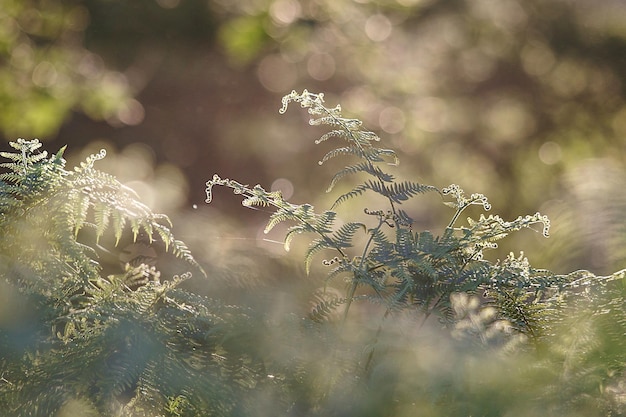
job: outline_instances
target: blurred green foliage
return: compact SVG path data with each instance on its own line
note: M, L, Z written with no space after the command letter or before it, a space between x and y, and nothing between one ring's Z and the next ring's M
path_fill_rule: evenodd
M626 411L625 341L626 315L626 270L604 277L580 270L565 276L532 267L523 255L492 263L481 255L508 233L538 223L549 224L540 214L506 222L495 215L464 223L458 215L472 205L490 208L482 193L465 197L457 185L439 191L454 214L441 236L417 229L400 207L416 194L437 188L398 180L388 171L383 156L394 158L393 151L373 146L376 135L361 128L360 123L322 105L321 96L295 92L285 98L311 108L316 124L331 124L340 129L322 138L348 139L349 148L333 148L326 156L359 156L363 163L348 166L336 179L353 174L369 178L357 186L386 198L390 212L364 210L372 227L356 222L333 225L336 212L315 213L312 206L287 203L280 194L216 177L207 183L209 201L213 185L229 185L252 208L276 207L267 228L278 227L283 220L295 221L286 237L312 232L317 235L304 257L331 252L338 256L322 263L332 280L347 275L345 293L330 286L310 287L323 281L314 269L302 282L284 273L275 278L266 253L242 254L207 235L221 229L215 219L182 218L184 226L196 229L211 254L230 264L227 270L208 267L208 281L196 276L196 289L211 290L211 299L184 286L191 274L169 275L182 266L200 269L184 243L173 238L164 216L152 213L127 186L93 167L106 153L93 154L71 171L65 171L64 148L52 156L38 150L39 140L12 142L13 152L3 152L5 172L0 176L0 223L4 232L0 240L0 402L7 416L277 416L515 416L591 417L622 416ZM141 262L136 268L121 270L118 243L141 240L152 246L159 270ZM245 272L246 260L254 273L268 276L255 283ZM217 300L219 286L233 289L228 300ZM362 255L350 256L349 251L364 244ZM356 238L357 230L369 236L364 242ZM359 199L368 209L373 200ZM363 217L362 209L347 220ZM168 251L185 262L166 257Z
M593 187L586 182L601 182L615 194L623 187L623 180L604 182L601 175L592 178L580 174L586 165L615 166L623 172L626 110L626 66L622 57L626 51L626 6L620 1L602 1L594 3L540 0L491 2L483 0L443 1L352 1L348 2L281 0L268 2L256 1L217 2L225 16L245 16L266 26L267 44L258 48L258 76L265 89L282 93L299 86L318 86L341 96L339 100L363 118L367 125L387 135L410 163L406 170L439 185L457 181L473 191L498 190L491 196L494 204L512 217L540 207L563 225L555 237L561 246L559 269L587 266L604 273L622 265L624 257L595 238L594 233L616 239L611 228L586 232L578 230L560 214L563 206L600 227L606 223L597 218L610 217L621 224L624 219L611 217L605 205L589 212L587 200L598 196L581 196L581 189ZM543 250L530 249L530 255L541 258ZM582 177L582 181L570 182L571 176Z
M268 38L263 25L264 20L256 17L243 16L229 22L228 24L223 26L220 32L220 40L228 53L237 63L246 64L256 57L267 43Z
M84 32L91 20L86 8L78 2L46 1L25 1L1 0L0 5L0 59L3 63L0 72L0 101L2 109L0 116L0 129L6 136L49 136L55 134L72 110L81 111L96 119L119 120L119 114L131 98L127 78L117 71L107 69L101 57L85 49L83 42Z
M449 1L361 1L349 2L280 0L269 2L217 2L228 16L245 16L265 25L274 51L268 54L268 44L259 49L258 77L268 90L284 93L295 86L319 85L341 96L340 101L364 117L366 124L386 134L410 163L406 170L439 184L462 180L464 187L477 191L498 189L491 201L512 217L543 205L553 219L563 214L557 207L565 206L582 218L612 218L604 206L589 212L579 190L593 186L585 183L596 181L618 193L624 182L611 183L595 176L568 181L584 165L602 166L613 161L623 171L626 110L626 69L624 65L626 8L621 1L603 1L594 3L537 0L493 2L480 0ZM605 273L618 266L624 257L602 247L592 233L577 233L565 217L555 239L560 251L569 254L556 265L542 255L543 249L529 249L530 255L557 269L586 266ZM612 228L603 228L598 234L612 235ZM600 225L611 221L589 220ZM431 155L447 155L442 160Z
M452 337L437 330L409 333L412 320L399 320L378 336L388 352L368 385L341 371L360 361L363 346L377 334L377 325L364 320L335 333L332 326L303 331L299 321L311 293L319 303L318 280L294 280L305 273L295 259L278 259L281 245L262 234L266 212L238 212L222 197L210 208L189 209L204 199L204 183L214 171L291 195L293 200L330 208L335 198L320 193L329 180L314 165L323 155L301 136L301 121L294 117L278 122L275 116L277 99L296 87L327 91L329 99L341 102L399 152L399 175L439 186L455 182L471 193L485 193L504 219L539 210L552 220L551 240L540 239L536 233L518 233L489 255L494 261L521 247L533 264L562 274L582 267L604 275L625 267L626 159L626 7L622 0L342 0L70 0L0 0L0 132L7 138L38 136L59 148L69 142L68 159L78 161L106 146L110 155L102 166L136 190L149 205L169 212L212 279L187 283L197 291L232 302L256 306L258 315L268 319L277 345L266 346L277 368L296 370L286 389L293 414L321 397L339 414L367 415L387 410L389 398L397 398L395 415L467 415L467 409L487 415L610 415L624 415L623 343L606 336L623 334L624 319L617 300L623 299L623 280L585 302L575 303L546 344L529 351L468 299L458 299L459 329ZM435 199L405 207L421 228L434 230L448 214ZM13 301L0 310L4 325L10 315L33 318ZM184 395L168 397L171 415L181 415L188 404ZM65 402L65 416L92 407L78 399ZM363 207L348 201L339 212L340 218L349 218ZM355 411L344 399L362 396L363 409ZM3 298L11 300L15 290L2 287ZM408 356L416 366L403 367ZM489 345L493 333L498 348ZM274 404L270 394L264 404Z
M622 241L621 232L607 224L624 222L619 210L611 210L590 190L601 187L616 196L624 185L624 138L626 134L626 65L622 58L626 50L626 8L620 0L604 0L588 4L584 1L506 0L495 3L485 0L365 0L336 2L329 0L141 0L130 3L117 0L70 1L2 1L0 95L2 106L0 129L7 138L36 135L83 146L85 140L104 139L119 146L140 140L154 149L156 159L183 167L192 201L199 201L207 164L220 168L250 167L249 178L261 172L260 182L289 181L302 201L323 183L299 167L294 154L309 149L288 139L297 131L294 124L277 129L273 117L275 99L292 89L305 87L327 91L363 118L368 126L390 139L405 161L403 172L435 184L457 182L473 192L490 192L492 203L510 217L540 209L558 223L548 250L531 236L517 236L528 248L528 255L542 264L563 271L583 266L603 274L623 266L624 253L615 245ZM418 209L426 222L435 221L441 214ZM291 146L265 150L258 143L287 143ZM278 169L284 165L293 174L285 180ZM576 228L574 219L593 226ZM97 122L75 116L82 112Z

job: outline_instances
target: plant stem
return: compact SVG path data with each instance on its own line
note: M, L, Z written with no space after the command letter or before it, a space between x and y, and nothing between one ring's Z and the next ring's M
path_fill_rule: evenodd
M348 313L354 297L358 283L356 272L353 274L355 275L351 285L348 291L346 305L344 309L342 321L342 325L344 325L347 319Z

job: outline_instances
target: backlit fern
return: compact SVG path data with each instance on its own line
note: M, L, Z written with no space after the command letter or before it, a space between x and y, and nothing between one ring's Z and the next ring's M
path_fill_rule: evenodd
M347 276L350 284L346 294L346 316L358 287L366 287L387 304L389 311L407 308L420 310L428 315L438 311L445 318L450 307L449 296L457 292L475 292L488 289L498 291L503 285L500 279L492 274L493 266L482 258L484 250L495 247L496 241L515 231L540 225L543 234L548 235L549 220L539 213L519 218L509 222L493 215L467 220L467 225L457 225L460 216L469 206L478 205L489 211L490 205L484 195L476 193L467 198L462 189L454 184L442 189L429 185L397 179L387 168L399 163L395 151L374 146L380 139L375 133L365 130L359 120L342 117L340 105L333 108L325 107L323 95L310 93L306 90L301 94L294 92L284 98L280 112L285 113L290 102L298 103L312 115L311 125L330 125L333 130L323 135L316 144L338 139L346 143L329 151L320 161L320 165L333 158L344 156L357 157L359 161L342 169L333 176L327 191L331 191L339 181L350 175L361 174L365 178L349 191L340 195L331 209L318 214L310 204L294 205L284 200L279 192L268 193L260 186L251 187L217 176L207 183L207 201L211 202L213 185L230 186L236 194L242 194L244 206L259 205L275 207L266 228L266 233L280 222L289 221L296 223L287 230L285 242L286 249L295 235L309 232L315 235L304 256L308 271L314 255L322 252L335 251L335 256L325 262L330 268L329 277ZM450 222L440 237L427 231L415 232L413 219L402 207L403 203L423 193L439 193L446 205L454 209ZM334 224L338 215L334 209L344 202L367 192L381 195L389 206L384 210L365 209L365 214L372 218L374 222L349 221L338 227ZM349 256L347 248L353 248L355 236L363 232L367 238L356 256ZM525 288L535 287L537 283L529 276L518 284ZM552 286L559 280L546 280L543 284ZM506 262L496 267L506 269ZM519 329L523 331L533 331L529 328Z
M357 364L353 374L361 383L338 381L335 357L347 349L340 334L335 335L326 365L330 370L325 385L329 399L344 394L353 400L345 415L391 415L402 410L411 410L405 415L418 415L436 403L441 415L501 415L505 410L544 409L552 408L554 415L570 415L580 405L589 413L591 403L598 405L599 415L613 415L623 409L625 359L616 357L612 345L623 346L625 328L623 295L624 277L622 271L607 277L598 277L583 270L563 275L532 267L522 253L495 262L485 259L485 251L497 247L497 242L517 230L530 229L548 236L550 221L538 212L507 221L496 215L480 214L478 218L460 218L469 206L481 206L486 212L492 207L483 194L466 195L456 183L444 188L398 179L387 170L399 161L394 151L374 146L380 140L375 133L365 130L359 120L342 117L340 106L326 107L323 95L305 91L301 94L294 92L284 97L280 113L285 113L290 103L298 103L312 115L310 125L328 125L332 128L315 143L342 140L342 144L326 153L319 164L338 157L350 157L359 160L339 170L331 179L328 192L347 177L355 175L362 177L350 190L339 195L329 210L318 212L309 204L294 204L284 200L280 192L269 192L259 185L252 187L215 175L207 184L207 202L211 202L214 185L226 186L243 196L243 206L259 205L274 208L265 231L269 231L281 222L289 222L285 240L286 250L296 235L307 233L313 235L303 257L308 272L315 255L324 254L323 264L328 268L327 281L343 278L348 285L343 295L321 298L308 317L316 322L325 322L341 308L345 332L353 336L349 313L354 300L367 300L383 307L378 318L366 314L366 327L359 326L362 353L355 353ZM490 371L477 370L478 375L458 375L462 370L424 375L407 369L418 356L419 346L428 343L416 336L431 316L454 330L461 319L470 321L473 335L484 345L490 344L494 334L503 334L508 342L492 349L505 356L477 358L472 353L457 351L450 357L438 357L441 362L458 362L462 368L475 363L507 369L518 384L540 384L546 391L531 397L519 396L516 402L505 397L519 391L497 382L485 385L480 375ZM439 234L426 230L415 230L416 224L402 204L423 193L438 193L444 205L453 209L449 221ZM365 216L353 212L351 220L338 222L337 206L367 193L382 196L386 203L385 209L364 207ZM459 294L471 294L476 301L477 313L468 318L459 317ZM588 327L568 327L568 314L586 314L593 309ZM531 340L533 348L512 348L514 340ZM465 385L455 386L461 380L470 385L478 384L474 396L467 396ZM559 374L559 369L566 373L560 378L543 380L542 372ZM512 349L519 355L518 360L503 361ZM559 389L567 391L568 402L560 401ZM596 324L606 329L596 335L591 330ZM571 337L581 341L577 344L564 346ZM446 392L437 394L439 383L447 386ZM564 360L559 354L569 349L573 352ZM391 384L388 378L403 378L407 378ZM590 370L596 379L584 379ZM416 408L407 407L407 403L422 405ZM386 375L381 381L377 375L380 371ZM574 351L581 356L573 362ZM602 355L609 360L600 364Z
M225 305L180 289L178 285L191 276L190 271L161 281L159 271L144 264L120 269L117 274L104 275L97 248L111 241L115 246L128 234L133 242L140 237L149 243L158 242L195 272L204 273L184 243L175 239L166 216L156 214L139 201L135 193L111 176L95 169L94 163L105 156L104 151L90 157L72 171L65 170L64 148L50 157L44 152L37 152L41 145L37 140L20 140L10 144L17 151L0 154L10 161L1 165L6 171L0 175L0 289L15 296L14 308L0 319L0 406L5 416L54 416L59 415L150 416L161 415L169 408L169 415L245 415L247 404L238 400L264 382L261 364L251 356L248 342L260 327L243 308ZM109 233L113 238L102 242Z
M301 234L312 235L303 258L308 274L318 273L312 262L321 259L326 286L316 283L303 307L293 307L299 296L273 284L251 297L268 299L248 307L201 296L182 288L193 272L203 271L184 243L174 238L168 219L139 202L134 192L93 166L105 153L94 154L72 171L64 169L63 149L51 156L39 151L40 142L19 140L2 156L8 160L0 177L0 317L0 409L7 416L340 416L449 416L488 415L617 416L626 414L624 270L603 278L581 270L563 276L533 267L523 253L492 262L485 254L510 233L527 228L548 235L549 220L538 213L508 221L495 214L462 219L469 207L492 209L484 194L466 195L457 184L443 188L397 179L390 171L399 160L393 151L375 146L379 139L356 119L343 118L340 107L326 108L322 95L305 92L285 96L281 113L294 101L312 114L312 124L332 126L318 143L341 139L342 144L326 153L320 163L343 155L356 160L331 177L329 192L340 182L355 178L357 183L337 197L330 209L317 212L311 204L290 204L281 194L214 175L207 185L207 202L213 198L213 186L227 186L243 198L243 206L272 208L266 232L287 221L285 249ZM437 231L421 230L403 204L425 193L439 199L451 215ZM164 277L154 250L137 254L123 249L126 264L108 272L103 255L126 243L164 248L186 267L177 275ZM341 203L372 195L361 210L352 213ZM329 287L343 280L344 291Z

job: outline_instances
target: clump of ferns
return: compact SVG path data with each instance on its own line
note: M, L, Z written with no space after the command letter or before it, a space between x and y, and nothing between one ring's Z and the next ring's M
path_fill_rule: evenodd
M460 217L469 206L480 206L487 212L491 206L483 194L474 194L467 197L461 188L454 184L442 189L411 181L398 180L386 167L399 164L395 151L374 146L380 139L376 134L363 128L360 120L343 117L340 105L330 109L324 103L324 95L303 91L302 95L294 91L283 98L280 113L285 113L290 103L298 103L311 114L310 125L329 125L332 129L317 140L318 144L334 139L344 140L343 144L328 151L320 161L320 165L338 156L349 156L358 160L333 174L327 193L341 180L357 173L366 178L348 191L338 196L331 209L318 213L311 204L294 204L285 200L280 191L268 192L260 184L253 187L216 175L207 183L207 202L212 202L212 188L217 185L229 187L243 198L242 205L270 207L274 209L265 229L266 234L281 222L292 222L286 233L284 245L288 251L292 240L298 234L310 233L315 236L310 243L304 257L307 273L315 255L323 251L336 254L323 262L329 269L327 281L343 275L348 284L345 296L325 301L313 311L312 318L319 320L342 304L344 322L359 288L367 288L368 298L385 305L385 318L396 311L409 310L420 312L424 321L434 313L444 321L453 317L450 295L460 292L488 294L504 318L510 318L521 332L535 332L534 304L552 299L569 278L534 269L524 263L523 258L510 257L494 264L482 258L484 251L496 247L498 241L512 232L527 228L535 230L538 225L542 234L547 237L550 223L546 217L538 213L507 221L496 215L482 215L477 219L468 218L466 225L458 225ZM402 207L403 203L423 193L438 193L446 205L454 210L450 221L439 236L429 231L413 231L414 221ZM364 209L365 215L374 221L349 221L337 226L338 215L335 210L340 204L366 193L381 195L388 206L384 209ZM366 235L361 249L355 249L355 236L360 233ZM505 295L514 300L500 305Z
M191 276L188 271L161 282L158 273L144 264L105 276L96 248L111 236L114 245L130 236L133 241L142 237L149 242L157 241L195 272L204 272L183 242L175 239L168 218L154 213L139 201L136 194L113 177L94 168L94 163L106 156L104 151L92 156L71 171L65 169L64 148L52 156L39 151L40 141L19 139L9 145L17 151L0 153L8 161L0 165L5 171L0 176L0 278L20 295L36 318L36 334L29 335L28 344L15 349L11 331L2 330L2 367L3 382L0 386L0 402L17 415L55 415L70 397L87 402L107 415L119 415L126 394L137 403L153 397L152 406L158 409L165 395L174 397L183 384L170 376L176 375L194 382L184 386L195 405L203 404L202 395L215 392L215 404L230 408L234 403L230 381L250 383L257 376L251 365L241 366L247 359L246 343L235 336L225 337L226 332L251 335L254 330L240 331L251 322L242 309L221 304L180 289L179 284ZM202 361L205 371L201 377L185 367L186 361ZM141 281L143 275L154 278Z
M94 168L95 162L105 157L105 151L92 155L71 171L65 169L64 147L49 157L46 151L38 151L42 144L36 139L30 140L19 139L9 145L17 151L0 153L8 162L0 164L4 171L0 176L0 229L4 232L0 240L1 274L17 287L30 293L56 298L59 311L76 311L97 294L106 293L116 277L102 276L102 268L95 248L106 233L113 234L115 246L129 233L135 241L140 234L150 242L157 240L165 246L166 250L183 260L196 271L204 272L183 242L174 238L168 216L153 213L149 208L140 202L136 193L112 176ZM80 242L83 231L95 237L95 242ZM135 277L137 270L120 271L121 276Z

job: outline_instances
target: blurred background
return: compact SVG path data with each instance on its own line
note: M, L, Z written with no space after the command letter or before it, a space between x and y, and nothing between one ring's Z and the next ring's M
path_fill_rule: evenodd
M382 138L381 146L398 150L401 163L394 171L401 177L443 187L456 182L469 193L487 194L496 213L507 219L540 211L553 221L550 240L528 230L504 240L492 260L523 249L534 266L564 273L583 267L601 275L626 267L626 229L626 2L619 0L135 0L0 0L0 131L5 149L7 140L38 137L51 152L67 144L69 166L104 147L109 156L97 165L136 190L150 207L173 218L177 237L186 241L212 276L237 287L272 276L303 274L300 250L284 257L280 232L262 235L268 212L246 210L228 190L217 190L213 204L205 205L205 182L215 174L280 190L295 203L312 202L319 210L328 209L336 196L323 193L339 162L320 167L317 162L333 144L313 145L324 130L307 126L308 114L294 107L284 116L278 114L281 97L294 89L325 93L329 107L341 102L345 114L359 118ZM453 213L434 195L419 197L407 207L417 221L416 228L440 232ZM343 205L339 214L352 220L369 202L362 200Z

